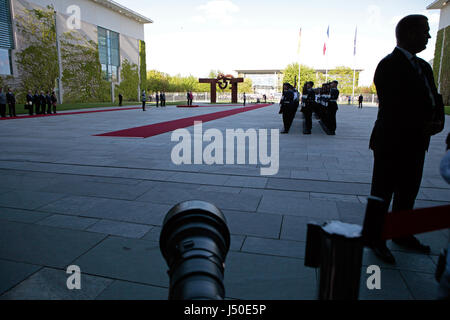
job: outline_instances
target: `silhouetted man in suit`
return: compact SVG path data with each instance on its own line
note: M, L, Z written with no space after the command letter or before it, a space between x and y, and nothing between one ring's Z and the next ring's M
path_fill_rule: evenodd
M284 128L283 134L288 134L295 116L295 107L294 92L294 88L288 83L284 83L283 88L283 94L282 98L280 102L281 107L279 112L282 113Z
M363 107L363 102L364 98L363 95L360 95L358 100L359 102L359 107L357 107L362 109Z
M404 18L399 22L396 29L397 45L393 52L382 60L377 67L374 80L379 98L379 107L378 116L370 140L370 147L374 154L374 163L371 195L383 199L385 203L385 209L380 214L386 214L393 196L393 212L413 209L416 197L420 188L426 151L428 150L431 136L443 130L444 124L444 111L442 97L437 92L431 67L427 62L417 57L416 54L424 50L430 37L427 17L420 15L412 15ZM385 262L395 264L395 259L386 245L385 241L381 239L382 226L368 225L366 218L365 226L374 235L367 244ZM392 240L397 244L422 253L429 253L430 248L420 243L413 235Z
M16 100L15 95L10 88L9 90L8 88L8 92L6 95L7 101L9 108L9 113L10 117L16 117Z

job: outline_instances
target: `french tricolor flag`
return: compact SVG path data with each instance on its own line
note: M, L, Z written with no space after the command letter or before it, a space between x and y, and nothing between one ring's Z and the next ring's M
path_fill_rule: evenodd
M326 40L324 44L323 50L323 54L324 56L326 55L327 47L327 43L329 39L329 37L330 27L328 26L327 32L327 36Z

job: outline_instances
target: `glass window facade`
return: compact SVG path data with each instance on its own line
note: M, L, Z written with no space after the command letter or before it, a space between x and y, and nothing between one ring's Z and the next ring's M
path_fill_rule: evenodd
M2 48L0 48L0 75L10 75L12 74L11 69L12 71L11 60L11 50Z
M11 50L14 49L14 40L13 35L11 15L10 8L10 0L0 0L0 75L11 75L12 73L11 54Z
M120 64L120 47L119 34L115 32L99 27L98 28L98 41L100 62L102 66L102 71L106 80L116 82L118 81L118 72Z

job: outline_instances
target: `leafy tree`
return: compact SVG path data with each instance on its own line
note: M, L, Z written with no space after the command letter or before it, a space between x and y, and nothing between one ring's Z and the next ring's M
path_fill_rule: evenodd
M145 41L140 40L139 43L140 64L140 87L142 90L147 87L147 78L146 51L146 45Z
M147 72L147 89L149 92L168 91L168 90L170 86L169 80L170 76L169 75L156 70L151 70Z
M105 102L110 100L110 83L103 78L99 56L98 47L96 43L83 37L74 31L72 31L64 34L61 40L61 54L63 70L63 78L64 96L67 101L76 102L95 102L93 101Z
M23 50L16 52L16 59L20 76L22 91L25 92L31 89L38 89L46 91L54 89L59 72L56 43L56 34L55 15L53 6L47 6L47 9L25 9L21 14L16 16L16 23L18 32L27 45Z
M136 101L138 93L139 79L139 73L137 64L131 63L125 58L122 63L121 78L121 82L116 88L115 92L118 97L119 93L123 94L124 100L132 101Z
M245 78L243 83L240 83L238 88L238 92L241 93L251 93L253 92L253 88L252 81L250 78Z
M296 80L296 78L298 82L299 67L299 63L290 63L283 71L283 82L287 82L294 86L297 86ZM310 81L316 81L315 70L305 65L301 65L300 74L300 89L302 88L305 82Z

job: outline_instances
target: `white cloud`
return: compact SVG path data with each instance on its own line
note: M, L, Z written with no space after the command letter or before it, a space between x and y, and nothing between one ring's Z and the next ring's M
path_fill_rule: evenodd
M197 7L197 10L201 12L201 14L192 18L197 22L203 23L209 21L218 22L227 25L232 24L234 20L233 14L239 12L240 8L230 0L212 0L203 5Z

